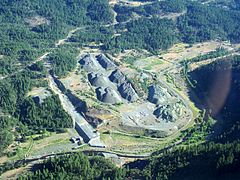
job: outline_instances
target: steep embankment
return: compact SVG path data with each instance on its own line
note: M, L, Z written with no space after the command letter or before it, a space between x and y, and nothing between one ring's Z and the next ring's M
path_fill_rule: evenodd
M207 112L213 117L218 120L214 128L217 139L228 140L232 140L237 139L240 137L238 132L240 128L239 123L240 114L239 110L240 102L240 94L239 96L240 88L240 70L239 66L240 62L240 56L236 56L232 57L228 57L196 69L189 73L192 79L196 80L196 88L191 90L191 96L193 100L197 103L200 108L206 108Z

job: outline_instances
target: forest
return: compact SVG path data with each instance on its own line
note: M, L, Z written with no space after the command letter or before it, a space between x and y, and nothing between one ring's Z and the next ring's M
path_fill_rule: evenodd
M111 39L114 34L114 27L112 26L106 27L96 24L96 25L88 27L74 34L69 40L71 42L79 44L80 46L89 45L89 43L92 43L93 46L100 46L100 48L102 43L103 43L107 44Z
M42 61L27 67L27 65L32 62L50 49L54 49L56 41L67 36L69 30L79 27L84 28L69 39L76 46L66 46L53 50L48 59L52 65L54 74L60 77L64 77L76 67L77 48L87 45L97 47L104 51L113 52L118 52L131 49L144 49L154 53L167 50L175 44L181 42L192 44L212 40L225 40L235 43L240 43L240 4L238 0L228 1L223 0L219 3L210 2L207 6L195 1L181 0L157 1L150 5L145 5L138 8L121 5L117 5L113 8L118 14L116 19L120 24L113 25L113 15L107 0L85 0L81 1L71 0L0 0L0 77L9 75L23 68L20 72L0 80L0 156L4 155L4 150L16 139L22 142L26 141L28 136L35 134L40 130L56 131L60 129L72 127L72 121L68 114L63 110L58 96L51 92L51 96L44 99L42 103L36 102L28 93L34 87L43 87L47 89L46 70ZM197 132L203 133L205 135L187 140L181 145L168 150L156 152L146 160L141 161L142 167L136 163L131 163L121 168L115 167L112 163L100 157L88 157L80 153L69 155L58 156L45 161L36 167L35 171L23 175L18 179L132 179L205 179L217 177L219 179L240 179L240 157L239 134L240 126L238 109L239 103L232 92L233 96L229 96L225 105L220 114L223 118L229 120L218 133L209 121L181 133L185 135ZM220 65L215 63L202 67L189 75L197 81L196 94L203 98L206 93L209 74L223 68L225 61L221 61ZM233 72L233 80L231 84L234 90L239 90L239 56L230 57L232 64L224 68ZM218 49L203 56L199 56L189 60L196 62L211 58L219 57L227 54L224 49ZM167 15L171 13L181 14L174 19L159 18L160 15ZM36 25L35 18L41 19L41 23ZM196 142L206 140L202 138L207 138L207 142L201 144ZM0 165L0 174L5 170ZM210 138L207 133L215 132ZM14 164L8 166L14 168ZM195 79L197 73L199 77Z
M115 4L114 9L117 13L117 15L116 20L119 22L123 22L129 20L130 18L134 18L134 13L135 13L142 16L149 17L153 16L154 15L160 15L170 13L182 13L186 8L186 4L184 0L170 0L166 1L156 1L151 4L145 5L138 7L132 7L121 5L116 5Z
M38 104L34 101L32 97L27 96L27 93L34 87L42 87L46 86L46 82L42 79L42 75L40 75L34 71L26 70L11 78L8 78L0 81L0 105L1 109L0 120L0 129L2 130L0 134L0 139L2 140L0 145L1 153L3 153L2 149L8 146L14 139L14 137L21 136L23 141L27 135L33 134L39 131L39 129L46 129L51 131L55 131L64 128L72 127L72 121L68 114L64 111L62 107L59 99L57 95L53 95L48 97L44 100L42 104ZM16 132L12 131L13 127L16 128Z
M50 2L47 0L30 0L16 1L2 0L0 3L0 19L1 23L0 32L0 64L1 65L0 74L4 75L12 72L21 67L15 65L18 63L24 65L34 60L42 54L48 49L54 47L55 41L65 37L70 29L77 26L77 27L102 23L108 23L112 21L112 17L107 0L101 0L97 1L91 0L77 2L79 1L60 0L62 1L54 0ZM42 19L42 23L36 24L36 18ZM62 7L58 7L60 3Z
M115 5L115 11L118 13L117 20L121 23L115 26L116 31L121 35L117 36L113 36L110 41L109 38L105 39L103 48L104 50L119 51L127 49L146 49L153 53L158 50L165 50L169 48L174 44L178 42L183 42L191 44L212 40L228 40L234 43L240 42L240 30L238 26L240 22L240 11L235 9L226 9L219 6L212 5L206 6L197 2L176 0L172 0L170 1L166 1L154 2L153 4L141 6L137 8L120 5ZM167 13L174 12L183 13L174 20L164 18L162 19L158 17L163 12ZM136 18L132 12L142 15L140 18Z
M5 116L1 116L0 119L0 143L1 141L0 148L0 156L4 155L3 154L4 149L13 142L14 138L12 133L10 131L13 126L15 126L16 122L16 120L12 118Z
M34 129L42 129L55 130L59 128L69 128L73 126L72 120L71 119L67 113L61 108L61 103L57 95L53 95L55 96L46 97L41 104L36 104L36 102L34 102L33 98L30 97L25 99L20 106L20 121L24 124L25 124Z
M183 42L192 43L199 42L216 39L226 40L230 40L232 42L240 42L240 31L238 27L240 20L240 12L232 10L227 10L220 7L210 6L205 6L198 3L192 3L194 2L188 4L187 9L187 13L179 17L177 24L179 30L181 34L181 38Z
M199 99L198 106L201 103L210 115L217 120L215 127L213 127L216 133L212 133L212 139L217 142L228 143L240 138L239 134L240 126L239 118L240 116L238 106L239 108L239 102L236 94L239 90L240 86L239 79L239 70L240 56L229 56L201 67L189 73L190 78L196 81L196 87L191 90L191 94L195 95ZM217 84L220 86L229 88L229 92L226 92L224 95L226 99L224 103L219 108L215 109L216 104L214 102L215 98L209 93L212 91L212 93L223 93L224 88L220 88L217 92L213 90ZM208 101L212 101L213 104L209 104ZM193 98L194 97L190 96L193 100L195 102ZM215 84L211 83L215 81Z
M55 74L60 77L65 76L66 76L68 72L72 71L76 66L77 62L76 58L78 54L78 53L77 49L73 47L64 46L56 50L48 56L48 60L52 65L53 70L54 74Z
M121 50L130 49L146 49L150 51L161 49L165 50L172 46L177 40L177 30L172 20L162 19L160 19L156 17L150 19L146 18L142 18L138 20L132 21L128 23L127 23L126 27L129 31L122 33L122 35L114 38L107 44L106 45L106 49L117 49Z
M240 146L238 141L230 144L220 144L210 143L194 146L182 147L176 148L170 152L165 151L161 154L157 152L150 159L141 161L141 166L136 162L131 163L122 168L118 168L107 160L97 156L89 157L79 153L52 158L38 165L37 170L21 176L19 179L64 179L109 179L113 180L117 179L121 180L128 179L144 179L148 180L153 179L174 179L194 179L198 180L203 179L209 179L216 178L221 180L226 178L237 179L240 177L239 170L240 166Z
M120 22L129 20L128 14L134 12L144 16L142 18L134 20L135 18L131 16L133 20L126 23L107 27L101 26L101 24L106 24L113 21L112 16L107 0L95 1L83 1L76 3L75 1L49 2L45 0L39 1L32 1L24 0L23 4L16 1L9 4L7 0L0 2L1 9L0 10L1 22L3 25L0 29L2 41L0 43L0 64L1 66L0 73L4 75L12 72L31 61L35 59L48 48L53 47L56 40L64 37L69 29L72 27L92 26L85 30L70 39L71 41L76 42L81 45L93 42L100 44L105 44L101 47L105 50L118 51L135 48L146 49L152 52L160 49L163 50L167 49L177 42L181 42L193 43L216 39L229 40L232 42L239 42L240 32L238 26L240 19L240 13L237 8L239 3L236 1L232 8L227 9L211 4L208 7L197 2L191 2L183 0L157 1L152 4L142 6L139 8L133 8L117 5L114 8L118 15L122 16ZM185 12L175 20L158 19L158 14L162 12L166 13L175 12ZM31 17L38 17L42 17L46 22L39 25L30 24ZM120 36L113 36L115 30L121 34ZM64 71L60 64L58 71ZM33 9L27 12L26 8ZM22 65L16 66L17 62ZM122 32L123 29L127 29L127 31ZM62 5L60 9L58 3Z
M54 48L56 41L67 36L69 30L78 27L99 24L104 24L112 22L112 15L107 0L90 0L86 1L58 0L49 1L47 0L22 0L24 1L0 0L0 20L1 24L0 29L0 76L10 76L0 80L0 125L1 129L0 138L0 151L2 155L4 149L19 135L24 139L28 135L35 134L39 129L47 129L53 131L63 128L72 127L71 119L61 106L59 98L54 94L46 99L42 104L36 104L31 97L26 96L33 87L46 87L48 83L44 79L46 75L46 70L42 62L38 62L30 66L28 64L50 49ZM75 47L64 46L60 49L56 50L48 57L53 66L54 73L59 76L64 76L70 71L74 69L77 62L76 57L78 53ZM14 75L10 75L20 69L25 69ZM16 135L11 129L16 128ZM41 20L39 24L37 20Z
M95 157L89 158L81 153L75 153L77 154L66 155L55 158L52 158L42 163L36 172L28 174L19 178L20 180L29 179L83 179L87 180L98 179L122 179L124 172L124 171L116 167L110 162L106 160L102 157Z

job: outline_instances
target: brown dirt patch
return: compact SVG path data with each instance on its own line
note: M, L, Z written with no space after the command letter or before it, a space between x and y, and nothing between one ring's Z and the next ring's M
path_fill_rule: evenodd
M1 164L5 163L8 159L8 157L6 156L2 156L4 157L0 157L0 164Z

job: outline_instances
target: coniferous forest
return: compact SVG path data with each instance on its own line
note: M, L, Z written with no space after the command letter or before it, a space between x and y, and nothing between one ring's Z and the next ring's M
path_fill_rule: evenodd
M143 50L154 55L163 53L178 43L186 43L190 46L199 43L210 41L226 41L233 44L240 44L240 1L236 0L195 1L189 0L129 0L129 2L140 2L144 5L136 6L130 6L125 3L120 3L110 7L108 0L9 0L0 0L0 7L0 156L12 156L4 153L15 140L22 144L41 131L58 132L73 127L72 119L62 106L60 97L49 88L49 71L58 78L63 78L78 68L78 57L81 47L88 45L91 49L97 48L102 52L106 52L112 55L130 50ZM47 159L34 166L30 171L20 175L18 179L22 180L27 179L109 179L113 180L128 179L170 179L174 180L183 179L217 179L221 180L228 179L240 179L240 129L238 99L235 93L239 91L239 65L240 59L239 55L227 56L231 54L222 47L216 50L184 61L185 68L184 75L197 84L196 85L194 94L203 99L209 94L208 87L213 83L208 80L212 72L224 73L223 69L233 72L231 87L237 91L231 92L234 96L228 96L227 102L219 114L224 121L219 132L212 124L211 110L207 109L207 113L195 119L196 125L180 132L180 136L183 140L181 145L177 145L177 140L173 140L174 145L170 148L157 148L149 157L123 165L119 167L102 157L83 154L82 152L64 153L58 156ZM212 62L188 73L188 63L220 58L218 62ZM22 159L16 163L0 163L0 175L6 171L26 165ZM49 93L43 100L33 96L29 93L35 88L41 88ZM66 44L58 48L57 41L61 39L66 40ZM68 38L70 30L77 28L81 29ZM47 56L45 64L40 58L45 52ZM205 113L204 104L197 107ZM47 63L51 64L51 72L47 67ZM195 134L202 134L196 138L191 137ZM36 24L34 17L42 22ZM169 18L169 14L175 18ZM231 61L231 65L226 65ZM114 11L116 15L114 20Z

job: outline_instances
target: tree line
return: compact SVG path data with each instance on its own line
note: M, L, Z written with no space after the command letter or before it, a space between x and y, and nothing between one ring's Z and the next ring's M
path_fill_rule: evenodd
M87 157L80 152L69 155L65 155L52 158L40 164L36 170L18 178L20 179L63 179L61 178L70 179L109 179L113 180L118 179L118 180L129 179L144 179L148 180L153 179L171 179L175 180L184 178L187 179L202 179L206 178L210 179L215 178L221 179L232 178L236 179L240 177L239 169L240 161L240 145L237 141L230 144L224 144L208 143L197 145L179 147L171 150L165 151L161 154L155 153L154 156L146 160L141 160L141 165L133 162L121 168L118 168L107 160L99 156Z

